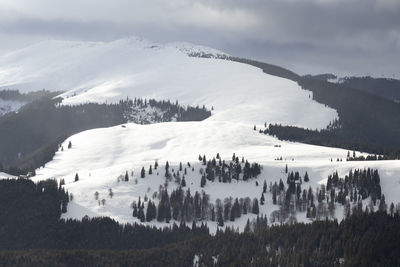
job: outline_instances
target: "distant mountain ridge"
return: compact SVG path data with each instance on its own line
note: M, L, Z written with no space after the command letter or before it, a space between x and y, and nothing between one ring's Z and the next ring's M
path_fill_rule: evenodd
M400 103L400 80L391 78L376 78L369 76L355 76L339 77L333 74L321 74L317 75L307 75L304 77L312 78L329 82L342 84L344 86L357 89L375 95L391 100L395 101L396 103Z

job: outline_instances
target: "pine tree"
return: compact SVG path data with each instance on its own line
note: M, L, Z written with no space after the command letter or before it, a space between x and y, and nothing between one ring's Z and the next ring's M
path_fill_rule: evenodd
M184 175L181 182L181 186L184 187L186 186L185 176Z
M390 206L390 215L393 216L394 216L394 203L392 202Z
M251 232L250 221L248 218L245 228L244 229L245 234L246 233L250 233Z
M386 201L385 203L385 198L384 194L382 194L379 205L379 211L382 212L386 212L387 208Z
M68 148L69 150L72 146L72 144L70 140L68 144Z
M287 175L288 171L288 165L286 163L285 168L285 172Z
M260 204L263 205L264 205L265 201L264 194L263 192L260 199Z
M66 213L67 211L67 201L62 201L62 206L61 211L62 213Z
M259 214L259 208L258 199L256 198L255 197L253 201L252 212L254 214Z
M149 172L148 170L149 175L152 175L152 165L149 166Z
M133 217L137 217L138 215L138 210L136 202L135 201L132 205L133 209L132 217L133 215Z
M144 203L142 203L142 204L139 208L138 214L138 218L141 222L145 222L144 206Z
M151 200L149 200L146 212L146 221L149 222L153 220L154 218L155 220L156 214L156 209L155 204L152 203Z
M204 174L201 179L201 184L200 184L202 188L204 187L206 183L206 178Z
M142 167L141 172L141 178L145 178L145 171L144 167Z
M129 178L128 171L126 171L124 180L127 182L128 180L129 182Z
M219 227L220 225L220 227L224 226L224 222L223 215L222 206L218 206L217 209L217 222Z
M307 171L306 172L304 176L304 182L309 182L309 177Z
M267 185L266 180L264 180L263 189L263 193L266 193L267 191Z
M109 194L110 198L112 198L114 194L111 188L109 190Z
M76 173L74 181L76 182L79 181L79 177L78 173Z

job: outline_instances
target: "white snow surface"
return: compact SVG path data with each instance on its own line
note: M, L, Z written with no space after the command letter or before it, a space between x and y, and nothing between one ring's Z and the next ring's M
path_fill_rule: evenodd
M15 176L2 172L0 172L0 179L12 179L16 178Z
M269 122L301 126L307 128L324 128L338 116L336 111L313 101L309 91L302 90L295 82L263 73L261 69L249 65L221 59L191 57L187 54L199 53L210 54L217 56L227 55L220 51L187 43L158 44L139 38L133 37L110 42L45 41L0 57L0 88L27 90L61 90L67 92L61 95L64 99L63 103L71 105L90 102L116 102L127 97L154 98L160 100L176 100L185 105L205 105L209 108L214 107L217 112L209 119L216 121L242 122L259 125Z
M290 171L299 171L302 177L307 170L311 182L303 184L303 190L311 186L313 190L326 182L327 176L337 170L342 178L353 168L376 168L380 171L382 190L386 197L386 202L400 203L400 196L396 193L400 188L400 161L346 162L347 150L280 141L273 137L260 134L245 124L207 120L202 122L174 122L146 125L128 124L121 126L86 131L70 137L62 146L67 147L67 142L72 141L72 148L57 152L54 160L38 171L34 181L48 178L65 179L65 189L74 194L74 199L68 206L68 211L63 217L80 219L84 216L108 216L122 222L138 222L132 215L130 204L146 195L150 198L164 183L164 164L168 160L171 168L177 171L180 161L185 166L189 161L196 170L187 169L186 182L192 193L203 190L210 195L210 203L214 203L217 198L222 200L227 197L240 198L260 198L264 179L268 184L282 179L285 183L287 176L284 170L287 163ZM241 159L242 155L251 162L261 163L263 167L261 175L249 181L233 181L229 184L208 181L205 187L201 189L199 169L203 167L198 161L199 153L210 159L218 153L226 160L230 159L234 151ZM266 204L260 207L260 213L268 216L280 207L272 204L272 193L265 194ZM243 230L248 218L255 219L255 214L247 214L233 222L226 222L226 226L232 226ZM144 166L147 172L149 165L153 165L156 159L160 163L159 169L144 179L140 178L140 169ZM118 177L126 172L133 175L128 182L118 182ZM339 220L343 218L343 206L337 205L335 216ZM96 190L100 194L99 199L107 199L104 206L98 204L94 197ZM304 213L297 213L297 221L309 222ZM217 228L216 222L208 222L211 231L215 232ZM170 182L168 188L169 193L179 185ZM159 226L168 225L154 220L148 224ZM112 200L107 194L110 187L114 193ZM79 173L79 181L74 183L74 175ZM283 156L283 161L276 161L275 158ZM337 162L336 158L342 158L343 162ZM369 203L365 200L364 205Z
M212 117L200 122L173 122L145 125L130 123L125 125L86 131L70 137L62 144L64 151L59 150L52 161L36 171L35 181L51 178L66 180L65 188L75 196L63 217L80 219L84 216L108 216L122 222L135 222L130 205L140 197L151 196L164 182L164 165L167 160L176 171L179 162L194 164L195 172L189 171L185 181L192 192L205 190L213 204L217 198L240 197L260 198L264 179L268 183L287 179L284 170L286 163L290 170L297 171L302 175L307 171L310 177L309 186L315 188L326 181L327 176L337 170L341 177L351 169L369 167L380 170L382 190L388 202L400 203L400 175L399 161L359 162L337 162L336 158L346 158L347 150L315 146L281 141L253 130L253 125L263 129L264 122L294 125L310 128L324 128L337 117L336 111L314 102L310 92L303 90L294 82L266 74L259 69L248 65L220 59L188 57L188 54L203 52L207 54L224 55L218 51L188 44L172 44L162 45L136 38L129 38L107 43L52 41L43 42L0 57L0 87L34 90L45 88L49 90L65 90L63 104L72 105L89 102L115 102L128 97L135 97L177 100L182 104L214 106ZM258 178L248 181L233 182L229 184L207 182L204 189L200 188L200 165L197 160L199 154L212 158L217 152L225 159L230 159L233 153L250 161L262 164L263 169ZM149 167L156 159L160 163L159 176L157 171L143 179L139 177L142 166ZM260 207L260 213L268 215L279 207L272 204L272 193L266 193L266 204ZM254 219L255 215L249 214L225 225L243 229L248 218ZM134 174L128 182L118 182L117 178L127 171ZM106 201L105 205L99 205L94 196L96 190ZM337 207L335 216L339 219L343 217L342 207ZM304 213L296 215L299 221L308 221ZM169 193L178 186L171 181L168 188ZM167 225L153 220L150 224L160 226ZM110 188L115 193L111 199L107 194ZM210 223L211 230L216 231L216 222ZM74 182L74 177L77 172L80 178L78 182ZM72 149L67 149L68 141L72 141ZM282 157L283 161L275 161L276 157Z

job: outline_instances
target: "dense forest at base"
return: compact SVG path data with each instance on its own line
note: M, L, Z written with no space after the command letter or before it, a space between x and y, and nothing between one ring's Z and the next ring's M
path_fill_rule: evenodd
M55 181L46 181L36 184L28 180L0 180L0 263L7 266L191 266L196 260L199 266L369 266L398 266L400 262L400 217L398 213L388 214L384 212L369 213L356 210L340 223L335 220L317 220L309 224L300 223L277 225L269 225L262 217L255 220L241 234L232 228L219 229L215 235L210 235L207 225L193 225L191 229L183 223L161 229L137 224L129 224L123 225L109 218L85 218L81 221L58 219L64 208L63 202L68 204L68 192L64 192Z
M331 74L320 74L318 75L306 75L307 78L312 78L320 80L327 81L330 79L338 79L338 83L339 83L347 87L353 88L361 90L370 94L377 95L383 97L392 101L400 101L400 80L396 79L388 78L376 78L368 76L356 77L353 76L349 77L339 78L335 75Z
M327 130L329 129L317 130L313 130L301 128L293 126L287 126L275 124L270 124L267 128L258 130L262 133L277 137L279 140L288 141L292 141L315 145L340 148L356 151L360 151L378 155L384 155L379 159L387 160L400 158L400 150L396 150L390 147L382 147L373 142L369 142L360 140L353 136L352 135L349 139L341 135L346 131L342 129ZM353 160L364 160L361 158L357 158ZM369 158L369 160L374 160L374 158Z
M101 104L93 103L71 106L58 105L62 99L54 99L51 93L24 106L17 113L10 113L0 117L0 170L15 175L25 174L43 165L51 160L62 142L69 136L82 131L97 128L114 126L128 122L144 124L175 120L178 121L197 121L207 119L212 113L204 107L181 106L176 102L139 99L127 99L114 104Z

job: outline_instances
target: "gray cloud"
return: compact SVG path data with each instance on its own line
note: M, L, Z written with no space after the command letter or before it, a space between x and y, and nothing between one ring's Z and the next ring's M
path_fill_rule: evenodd
M396 0L252 0L245 1L235 0L172 0L168 1L158 0L147 1L127 0L102 1L96 0L58 0L15 0L0 4L0 35L4 41L0 46L0 52L41 39L58 38L89 40L111 40L131 35L138 35L158 42L185 41L211 46L235 55L257 59L288 67L300 73L308 73L335 72L341 74L400 75L398 64L400 57L400 2Z

